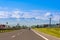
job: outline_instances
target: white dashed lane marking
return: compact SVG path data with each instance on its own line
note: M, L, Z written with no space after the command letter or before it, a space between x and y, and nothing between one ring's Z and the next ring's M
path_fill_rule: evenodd
M19 34L20 33L16 34L19 35Z
M12 38L15 38L17 36L13 35Z
M17 35L13 35L10 37L15 38L17 36L18 36L24 32L19 32L21 33L17 33Z

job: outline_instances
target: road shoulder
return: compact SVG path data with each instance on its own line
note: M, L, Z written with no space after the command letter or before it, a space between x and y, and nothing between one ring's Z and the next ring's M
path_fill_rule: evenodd
M36 30L31 29L33 32L40 36L46 40L60 40L60 38L55 37L44 33L36 31Z
M32 29L31 30L39 36L46 40L48 40L48 39L36 31Z

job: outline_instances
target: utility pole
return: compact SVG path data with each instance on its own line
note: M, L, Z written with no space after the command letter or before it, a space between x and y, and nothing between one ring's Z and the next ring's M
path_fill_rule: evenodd
M59 28L60 26L60 17L59 19Z
M6 22L6 26L8 29L8 22Z
M49 27L51 27L52 15L51 13L49 20Z
M58 17L59 19L58 23L58 27L60 27L60 17ZM60 16L59 12L58 15Z
M53 18L49 18L49 25L51 28L51 19Z

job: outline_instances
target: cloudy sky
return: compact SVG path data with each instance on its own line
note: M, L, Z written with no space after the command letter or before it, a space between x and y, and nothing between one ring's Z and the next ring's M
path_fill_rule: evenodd
M58 23L59 22L59 17L60 17L60 1L59 0L54 0L52 1L52 0L0 0L0 24L5 24L6 22L9 22L9 25L15 25L15 24L19 23L20 25L37 25L38 23L40 26L41 24L46 24L49 23L49 19L50 17L52 18L52 22L54 24L54 23ZM52 15L52 16L51 16Z

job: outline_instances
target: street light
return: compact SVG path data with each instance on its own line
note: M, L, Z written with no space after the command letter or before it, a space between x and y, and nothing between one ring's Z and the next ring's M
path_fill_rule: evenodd
M58 25L59 23L58 27L60 27L60 17L57 18L59 18ZM57 14L60 16L60 13Z
M8 22L5 23L8 24Z
M49 18L49 26L51 27L52 15L52 13Z
M60 26L60 16L59 18L59 28Z
M6 26L8 29L8 22L6 22Z

